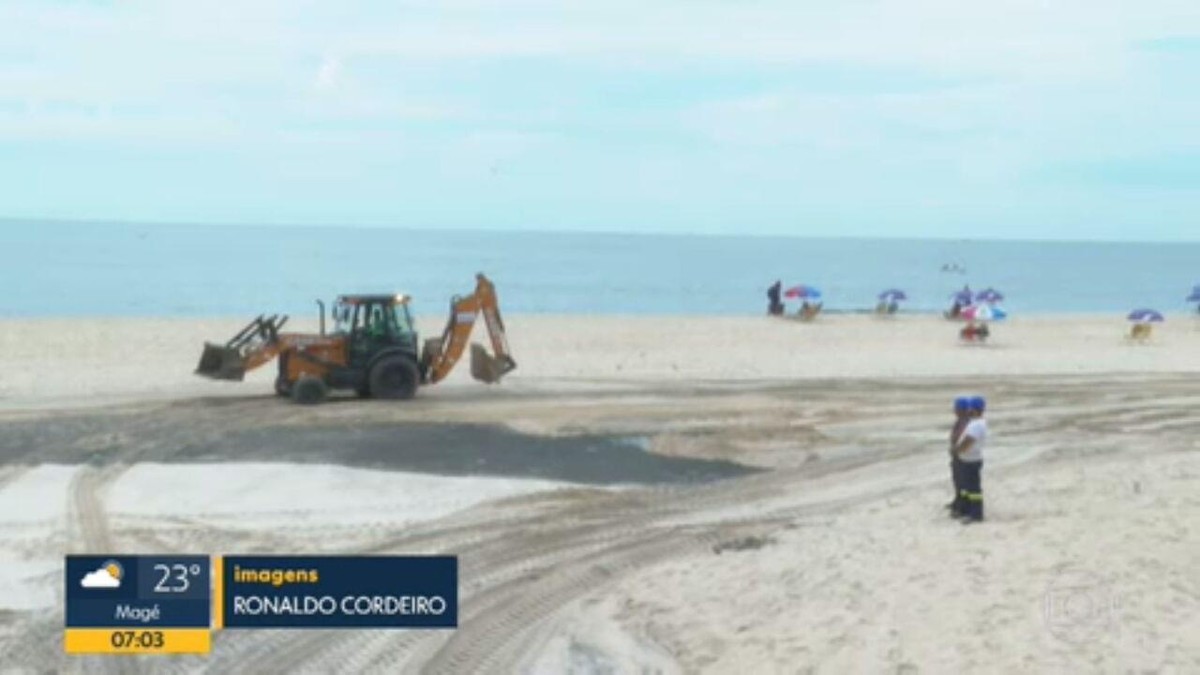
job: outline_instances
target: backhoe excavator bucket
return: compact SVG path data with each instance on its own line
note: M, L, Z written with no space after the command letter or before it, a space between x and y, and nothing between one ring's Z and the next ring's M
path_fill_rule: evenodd
M516 368L515 362L510 357L493 357L480 343L471 343L471 373L473 378L479 381L487 383L496 383L506 374Z

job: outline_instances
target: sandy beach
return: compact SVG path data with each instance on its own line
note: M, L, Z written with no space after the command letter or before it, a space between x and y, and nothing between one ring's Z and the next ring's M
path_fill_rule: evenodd
M1021 317L996 325L986 347L959 344L956 325L931 316L828 315L811 324L756 317L505 317L518 369L495 387L471 382L465 367L408 403L339 398L318 407L297 406L272 395L270 365L237 383L207 381L192 375L203 341L222 341L240 327L240 320L93 319L0 321L0 648L6 672L141 670L183 672L823 672L1195 672L1200 670L1200 402L1200 321L1171 315L1148 344L1129 343L1121 316ZM121 660L62 656L62 555L75 552L298 553L449 553L461 556L460 628L453 632L221 632L210 657ZM946 517L942 505L950 498L946 444L951 399L964 391L987 395L992 433L983 479L988 521L966 527ZM437 318L419 322L424 336L440 331Z

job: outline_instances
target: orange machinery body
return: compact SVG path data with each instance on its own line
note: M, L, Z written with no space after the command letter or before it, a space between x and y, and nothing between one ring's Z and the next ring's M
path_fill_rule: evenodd
M279 371L275 387L278 394L292 396L303 403L323 400L326 388L352 388L360 394L388 398L409 398L419 384L435 384L450 374L467 347L475 321L481 314L488 329L494 356L479 344L472 344L471 375L478 380L493 384L517 366L510 354L493 284L479 273L474 294L451 300L450 316L441 337L427 340L420 354L406 296L364 295L339 297L331 313L337 325L333 333L325 333L323 304L321 316L321 334L280 332L288 317L260 315L225 344L206 344L196 374L216 379L242 380L245 373L279 358Z
M278 351L281 358L280 365L280 378L293 383L305 375L327 379L333 366L346 367L348 363L348 341L345 336L337 335L324 336L312 334L290 333L279 334ZM290 355L300 353L312 358L291 358ZM264 353L263 363L269 362L271 358ZM258 365L250 366L248 361L248 370Z

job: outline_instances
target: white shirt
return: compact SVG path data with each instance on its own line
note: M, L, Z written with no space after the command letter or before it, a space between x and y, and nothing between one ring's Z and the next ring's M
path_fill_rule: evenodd
M962 434L962 438L969 437L973 439L973 442L968 450L960 455L961 460L967 462L979 462L983 461L983 452L988 433L987 424L985 418L975 418L968 423Z

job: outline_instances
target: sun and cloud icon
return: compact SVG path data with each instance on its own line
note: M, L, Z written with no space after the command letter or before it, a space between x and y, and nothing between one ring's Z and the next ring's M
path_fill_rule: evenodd
M81 586L85 588L119 588L124 572L120 563L115 560L108 560L102 564L99 568L86 574L81 581Z

